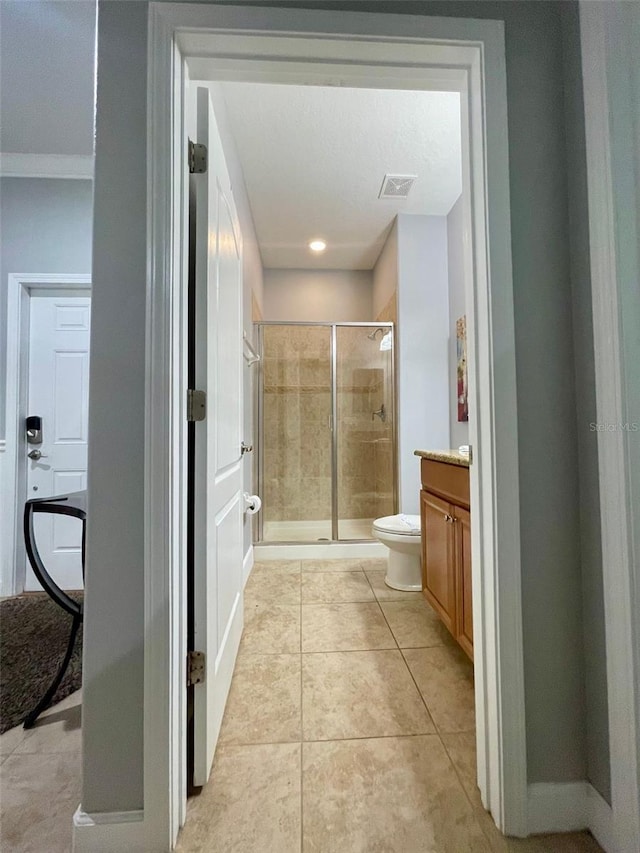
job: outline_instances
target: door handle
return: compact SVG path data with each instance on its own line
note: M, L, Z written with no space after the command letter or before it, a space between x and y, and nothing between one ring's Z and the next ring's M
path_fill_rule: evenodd
M243 441L241 444L241 455L248 453L253 451L253 445L248 445Z
M46 454L44 454L38 449L33 449L27 454L30 459L36 461L42 458L48 458Z

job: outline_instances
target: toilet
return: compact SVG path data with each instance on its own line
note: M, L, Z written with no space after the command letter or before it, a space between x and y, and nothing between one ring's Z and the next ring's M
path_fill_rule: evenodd
M394 589L405 591L420 591L422 587L421 566L421 521L419 515L411 515L400 514L378 518L373 523L372 532L374 537L389 548L387 571L385 581L386 585Z

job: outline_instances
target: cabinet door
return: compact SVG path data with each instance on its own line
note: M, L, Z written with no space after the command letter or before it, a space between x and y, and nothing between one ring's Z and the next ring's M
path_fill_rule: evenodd
M456 609L454 559L455 561L454 528L450 504L427 492L421 491L422 553L423 591L426 599L437 612L448 629L455 637L456 631L455 613Z
M471 659L473 659L473 626L472 603L471 554L470 512L458 506L452 506L452 510L455 520L455 525L457 592L457 615L456 638L461 646Z

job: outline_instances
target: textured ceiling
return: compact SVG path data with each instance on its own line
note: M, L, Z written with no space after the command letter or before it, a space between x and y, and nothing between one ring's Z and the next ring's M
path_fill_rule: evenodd
M88 155L93 153L95 24L96 2L87 0L46 0L0 0L0 150L4 152L39 154Z
M396 212L446 215L461 193L460 103L458 93L360 89L244 83L219 83L225 100L249 196L264 265L269 268L369 269L374 266ZM377 199L385 173L414 174L418 177L407 199ZM307 248L308 240L321 236L329 246L323 254L313 255Z

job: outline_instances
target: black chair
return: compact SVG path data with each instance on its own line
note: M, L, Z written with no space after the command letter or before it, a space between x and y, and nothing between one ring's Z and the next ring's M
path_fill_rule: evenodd
M83 604L77 602L56 584L44 566L37 547L34 528L34 517L38 512L73 517L82 520L82 538L81 553L83 582L85 569L86 524L86 491L52 497L31 499L26 502L24 513L24 533L26 552L32 568L42 587L54 602L72 616L71 630L66 651L59 669L49 687L34 709L28 713L23 722L25 729L32 728L41 712L47 708L60 684L71 660L77 634L83 620Z

